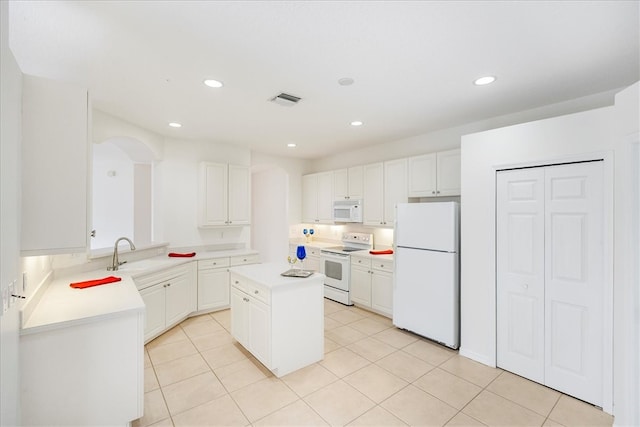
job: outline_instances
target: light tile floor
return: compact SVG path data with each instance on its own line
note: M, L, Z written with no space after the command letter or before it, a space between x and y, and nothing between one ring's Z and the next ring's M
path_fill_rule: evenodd
M322 426L407 426L429 425L466 426L482 425L499 426L582 426L586 425L611 426L614 418L590 405L500 369L491 368L461 356L457 352L393 327L389 319L355 307L348 307L325 299L325 360L278 379L230 336L230 310L198 316L188 319L148 344L145 349L145 416L135 422L134 426Z

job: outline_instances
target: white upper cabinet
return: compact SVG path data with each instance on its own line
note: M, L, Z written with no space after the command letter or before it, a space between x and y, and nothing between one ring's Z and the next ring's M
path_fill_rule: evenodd
M349 168L334 170L334 200L359 200L363 199L363 166L357 166Z
M383 225L384 219L384 163L374 163L376 164L365 165L363 172L364 189L363 216L363 224L376 226Z
M251 220L251 211L250 207L251 195L251 177L249 167L234 165L229 165L228 168L228 211L230 224L250 224Z
M460 149L452 150L412 157L408 159L408 197L416 197L460 196Z
M250 224L250 172L249 167L216 163L204 162L200 166L199 205L199 213L198 224L200 228L210 227L243 225Z
M28 255L86 252L88 238L88 221L87 216L89 172L89 124L88 93L86 89L60 82L24 75L23 82L22 140L22 210L21 252L23 256Z
M314 223L333 223L333 182L334 176L332 171L306 175L302 176L302 199L303 203L302 210L303 222Z
M382 163L377 163L364 166L364 198L363 205L364 209L363 218L364 225L379 226L393 226L395 215L395 204L402 202L407 202L407 159L399 159Z
M395 207L397 203L405 203L408 201L407 188L407 159L396 160L384 162L384 225L393 227L395 218Z

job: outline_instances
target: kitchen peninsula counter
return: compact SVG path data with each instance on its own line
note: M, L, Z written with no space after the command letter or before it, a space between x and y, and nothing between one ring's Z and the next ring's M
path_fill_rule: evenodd
M22 420L25 425L128 425L143 415L144 401L144 336L146 307L138 287L137 279L156 274L161 275L176 269L190 269L194 271L196 262L225 258L235 259L239 262L257 260L257 252L250 250L226 250L200 253L193 257L175 258L165 255L125 263L116 271L107 271L106 267L70 274L45 281L30 299L21 312L23 317L20 335ZM119 277L121 281L80 289L72 288L69 284L104 278L110 276ZM189 289L194 289L197 283L188 283Z
M254 256L259 253L254 250L239 249L235 250L211 251L198 253L193 257L170 257L166 255L153 257L123 264L118 271L108 271L103 268L53 279L50 283L46 285L34 299L23 309L21 335L25 335L86 322L92 322L126 312L144 312L145 306L134 282L135 278L195 261L240 256ZM122 281L83 289L72 289L70 283L99 279L108 276L120 277Z

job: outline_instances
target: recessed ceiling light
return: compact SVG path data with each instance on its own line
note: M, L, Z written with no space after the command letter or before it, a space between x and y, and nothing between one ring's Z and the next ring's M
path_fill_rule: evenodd
M354 83L354 79L352 78L346 77L338 80L339 85L344 86L348 86L353 84Z
M179 123L175 122L171 122L170 124L169 122L169 126L175 128L179 128L183 126Z
M297 145L294 143L289 143L288 142L287 147L291 148L295 148Z
M359 126L363 125L363 122L361 121L353 121L349 124L351 124L351 126Z
M474 80L474 84L477 85L486 85L495 82L496 78L495 76L484 76Z
M204 79L204 84L209 87L215 88L219 88L223 86L223 83L217 80L211 79L206 79L205 81Z

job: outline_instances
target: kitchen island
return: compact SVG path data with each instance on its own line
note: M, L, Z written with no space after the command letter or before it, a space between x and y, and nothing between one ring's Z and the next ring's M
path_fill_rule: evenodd
M315 273L306 278L286 277L280 275L290 268L287 263L265 263L231 268L231 332L233 337L278 377L279 377L324 359L324 274Z

